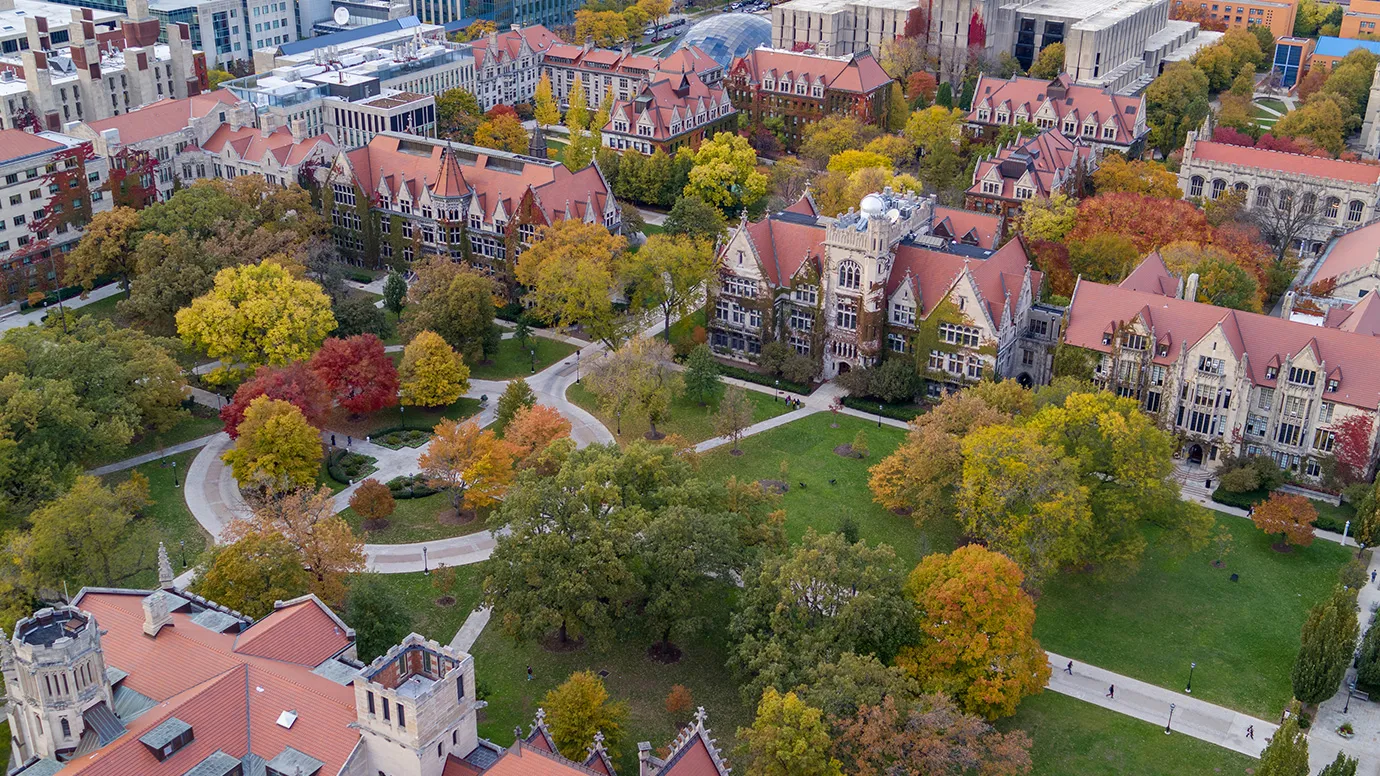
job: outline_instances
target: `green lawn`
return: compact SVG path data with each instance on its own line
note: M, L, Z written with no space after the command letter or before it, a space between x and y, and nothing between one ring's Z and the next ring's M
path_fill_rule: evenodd
M686 352L693 348L692 341L694 329L705 325L705 313L703 307L688 315L681 318L673 323L671 327L671 340L677 347L679 352Z
M101 320L109 320L117 323L116 307L119 302L127 297L121 292L114 295L70 311L75 316L89 316Z
M444 593L434 586L435 576L413 573L379 575L382 582L393 591L395 598L412 617L412 630L425 637L448 645L471 611L477 606L480 595L483 563L456 567L456 584L451 594L457 599L453 605L443 606L436 603ZM482 666L478 672L482 682L486 670Z
M681 396L672 403L668 420L658 426L658 430L667 434L679 434L694 444L716 436L714 416L718 407L718 398L712 399L705 407L687 396ZM621 443L626 443L642 437L650 428L645 418L625 416L621 421L621 434L619 434L620 423L611 415L600 410L596 397L581 384L574 384L567 391L567 398L599 418ZM757 391L747 390L746 394L754 406L753 422L759 422L789 411L785 402L773 401L772 396Z
M1183 690L1191 661L1198 663L1193 680L1195 697L1268 719L1276 717L1292 695L1289 677L1307 610L1330 591L1350 551L1320 539L1310 547L1279 554L1270 547L1272 540L1243 519L1220 514L1218 522L1233 535L1233 548L1223 569L1213 568L1211 548L1178 559L1165 549L1151 546L1137 572L1127 579L1103 583L1077 574L1064 574L1049 580L1037 605L1036 634L1046 649L1171 689ZM1232 573L1240 575L1237 582L1229 581Z
M326 429L336 433L338 445L346 445L346 435L362 438L373 435L382 430L405 426L409 428L431 429L444 419L461 420L477 414L480 409L479 399L463 397L452 404L438 409L427 409L415 407L390 407L354 419L339 407L335 408L326 422Z
M664 230L663 226L654 224L647 223L642 227L642 232L644 235L649 237L653 235L662 233Z
M1254 101L1257 105L1264 106L1273 110L1280 114L1285 114L1289 112L1288 106L1282 101L1275 98L1263 97L1254 99Z
M750 723L750 710L741 703L736 687L727 675L727 620L737 590L725 584L721 595L706 596L705 605L713 619L710 629L698 639L680 644L685 654L677 664L665 665L648 660L645 650L656 639L643 632L621 632L602 650L589 646L574 652L550 653L534 642L517 643L502 634L498 623L492 621L473 648L481 690L488 702L478 733L501 745L511 744L514 726L521 725L525 733L546 692L565 680L572 672L585 670L610 672L604 681L612 698L629 703L630 715L622 745L614 752L616 769L621 773L637 773L636 743L649 740L656 749L668 744L688 718L677 718L665 711L664 701L672 686L679 683L690 689L695 706L703 705L709 713L708 722L726 755L732 757L736 727ZM535 678L528 683L525 668L532 666Z
M224 425L214 410L196 404L193 413L169 429L159 434L149 431L137 437L127 446L113 455L87 462L93 467L124 460L215 433L223 429Z
M1221 774L1225 776L1240 776L1259 766L1258 760L1183 734L1165 736L1162 727L1049 691L1023 701L1016 715L996 723L1001 730L1022 729L1032 737L1033 776L1183 776L1187 774Z
M734 474L742 480L783 479L791 485L781 502L786 511L786 530L791 541L798 541L810 526L821 532L838 531L843 516L850 515L857 521L860 537L872 544L888 543L908 567L932 552L947 552L954 548L958 532L955 523L947 521L920 530L909 517L894 515L874 503L867 483L869 467L891 452L903 438L905 431L888 426L881 427L851 416L819 413L742 440L743 456L732 456L726 446L710 452L703 457L702 470L707 478L725 478ZM871 454L866 460L844 458L832 452L836 446L851 442L858 431L865 430ZM780 463L787 460L788 474L783 478L780 473Z
M176 573L182 573L182 544L185 540L185 556L188 563L193 565L206 545L209 538L187 508L182 492L187 470L198 451L188 451L183 453L104 477L103 482L112 486L129 478L132 471L138 471L149 479L151 504L144 510L143 516L135 521L128 537L131 543L129 552L147 554L143 561L147 568L135 577L121 582L119 586L135 588L152 588L157 582L155 550L159 541L166 543ZM173 468L171 464L176 461L177 488L173 484Z
M384 530L368 532L365 536L365 542L381 544L400 544L454 537L478 532L484 529L489 509L480 510L478 518L463 525L442 525L437 519L438 514L450 509L450 501L445 494L439 493L434 495L413 499L397 499L395 511L389 518L390 526ZM356 533L362 533L362 519L351 507L339 513Z
M533 336L525 348L516 338L500 340L499 351L491 363L470 364L472 379L500 380L530 376L533 372L533 358L528 352L535 349L535 371L540 371L574 353L579 348L565 342L543 337Z

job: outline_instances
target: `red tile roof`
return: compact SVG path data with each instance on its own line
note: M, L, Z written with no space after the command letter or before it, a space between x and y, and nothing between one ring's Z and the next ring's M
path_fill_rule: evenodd
M1329 246L1312 278L1313 282L1336 278L1351 271L1364 267L1380 258L1380 220L1351 230L1335 238Z
M710 753L706 743L698 736L694 736L682 750L667 760L668 765L659 772L659 776L721 776L721 772Z
M507 60L519 57L524 39L532 52L544 52L553 45L562 43L559 37L542 25L532 25L516 31L511 30L483 37L471 43L475 60L475 67L478 71L483 68L485 59L491 48L502 53Z
M314 596L278 609L239 635L234 648L237 653L314 667L339 653L352 643L343 625Z
M1370 293L1353 305L1342 307L1335 307L1328 311L1325 326L1368 336L1380 336L1380 298L1380 294Z
M1157 340L1169 344L1168 355L1153 357L1156 363L1166 365L1175 362L1183 346L1192 346L1219 325L1238 357L1246 355L1254 384L1273 387L1276 381L1265 377L1265 367L1312 347L1330 372L1339 368L1345 372L1337 392L1327 394L1328 400L1373 410L1380 406L1380 372L1373 365L1380 362L1380 338L1219 307L1116 286L1079 281L1069 310L1065 339L1069 344L1109 353L1112 346L1103 344L1103 335L1121 323L1142 317L1152 329Z
M515 743L513 747L506 750L493 765L483 772L485 776L603 776L596 772L566 759L558 754L551 753L520 743Z
M1152 252L1118 285L1123 288L1173 297L1178 296L1179 279L1172 275L1158 252Z
M353 689L313 674L311 666L262 657L236 649L236 635L218 633L195 624L184 610L171 613L173 624L151 638L143 634L143 593L84 591L74 604L94 617L102 631L102 646L107 663L128 673L122 685L154 700L159 705L128 723L129 735L69 764L61 773L88 776L179 776L217 748L240 759L250 750L267 761L290 746L325 763L322 773L337 773L358 743L359 733L349 727L356 719ZM184 750L161 764L137 738L172 715L193 726L195 738ZM317 648L330 638L318 630L322 621L290 613L268 625L271 632L291 623L301 631L296 633L275 632L266 643L294 641L294 636ZM285 710L297 710L298 718L290 729L276 725L277 717ZM305 659L306 651L288 650Z
M252 127L232 129L230 124L222 124L202 146L204 150L219 155L229 145L240 159L261 163L271 156L280 166L291 167L299 165L318 149L329 158L336 148L329 136L324 134L305 139L299 143L294 140L290 131L282 126L265 137L259 129Z
M1198 140L1191 145L1183 161L1185 168L1193 161L1213 162L1315 177L1342 180L1369 185L1380 183L1380 165L1367 164L1208 141Z
M1023 242L1018 238L1009 241L987 259L976 259L905 244L897 247L896 259L886 291L889 298L904 282L912 282L919 295L918 314L925 317L945 298L962 272L969 270L994 323L999 326L1008 292L1014 302L1019 296L1029 260ZM1041 273L1031 271L1032 294L1039 288Z
M15 129L0 130L0 161L8 161L32 155L64 148L63 144L23 130Z
M1010 200L1024 199L1016 195L1015 188L1023 178L1030 183L1035 196L1047 198L1053 194L1071 174L1079 161L1090 161L1093 155L1092 148L1076 140L1071 140L1058 131L1051 128L1032 138L1020 139L998 150L994 157L980 161L974 169L973 184L967 193L979 196L995 196ZM987 192L983 182L994 180L1000 184L999 192Z
M690 45L675 52L661 59L656 66L657 71L668 73L685 73L692 72L702 76L707 73L721 68L717 61L710 57L697 46Z
M745 74L753 84L760 84L764 76L776 80L787 79L794 82L803 77L810 83L821 82L826 89L863 94L870 94L888 85L892 80L869 52L846 57L830 57L766 48L758 48L735 60L728 71L732 74Z
M825 228L818 225L769 217L747 225L748 236L760 259L769 283L777 287L786 286L807 261L818 271L823 265L823 243L825 236ZM725 257L725 262L733 261L732 257Z
M707 124L733 112L733 106L725 90L719 86L708 86L694 73L657 75L651 83L645 84L632 101L616 101L610 111L610 118L603 131L662 141L666 141ZM636 127L645 118L653 126L653 134L649 136L640 134ZM615 121L627 121L627 130L614 130Z
M935 206L933 210L934 232L957 242L974 245L989 250L994 250L1001 231L1001 216L945 206Z
M1055 127L1061 129L1066 116L1074 115L1080 125L1091 116L1099 126L1112 119L1116 134L1114 140L1103 140L1100 129L1093 140L1128 145L1136 140L1136 130L1145 111L1144 98L1118 95L1110 90L1074 84L1067 74L1061 74L1057 79L1051 80L1022 77L1003 79L980 75L975 88L973 105L968 117L969 122L991 125L1002 124L1015 125L1019 114L1024 112L1025 120L1034 122L1035 113L1047 104L1058 122ZM997 113L1004 109L1008 114L1007 122L997 122ZM987 120L979 119L979 110L991 111Z
M218 110L227 110L240 102L229 90L216 90L183 99L164 99L130 112L109 118L90 122L86 124L98 134L107 129L119 129L119 140L121 144L127 145L176 132L189 126L192 119L204 117Z

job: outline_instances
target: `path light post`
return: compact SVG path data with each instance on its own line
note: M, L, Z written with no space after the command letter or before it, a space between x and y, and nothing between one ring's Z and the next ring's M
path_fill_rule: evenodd
M779 386L780 382L777 378L774 382L775 391L773 396L774 402L779 401L780 394L780 390Z
M429 575L428 558L428 554L427 547L423 546L422 550L424 565L424 575Z
M400 412L400 423L404 430L406 429L405 420L405 410L404 406L400 402L399 406Z
M176 459L171 462L172 466L172 471L174 483L175 488L179 487L176 465L177 466Z
M1164 731L1166 735L1172 734L1171 733L1172 716L1177 704L1171 703L1169 716Z
M181 548L182 560L182 565L184 569L187 567L185 540L178 540Z
M1348 690L1346 703L1345 703L1343 712L1344 714L1349 713L1349 704L1356 687L1356 681L1352 681L1348 683Z
M531 359L531 373L535 375L536 369L535 350L534 348L529 350L529 354Z
M576 352L577 375L577 379L576 383L581 384L580 357L581 352L578 348Z
M879 403L878 408L877 427L880 429L882 426L882 419L883 405Z
M1187 685L1185 692L1187 694L1191 694L1191 686L1194 669L1196 668L1196 662L1190 662L1190 672Z

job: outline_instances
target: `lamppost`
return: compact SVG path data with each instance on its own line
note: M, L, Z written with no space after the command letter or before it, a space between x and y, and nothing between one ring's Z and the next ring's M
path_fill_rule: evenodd
M186 555L185 546L185 540L178 540L181 548L182 561L182 565L184 569L187 567Z
M577 371L577 384L581 383L580 359L580 355L581 351L577 349L576 353Z
M621 437L621 410L615 411L616 419L617 434Z
M424 575L429 575L428 556L427 547L423 546L422 550L424 565Z
M882 426L882 417L883 405L879 403L878 408L877 427L880 429Z
M405 410L404 406L400 402L399 406L400 412L400 424L405 431Z
M1164 732L1167 735L1171 734L1172 715L1176 707L1175 703L1170 703L1170 711L1169 715Z
M1345 714L1349 712L1349 703L1356 686L1355 680L1348 683L1348 691L1346 703L1345 702L1343 713Z
M531 373L535 375L535 367L536 363L535 358L535 348L529 350L529 354L531 359Z
M778 379L774 381L774 387L775 389L773 398L775 402L779 401L780 391L779 385L780 381Z
M1196 668L1196 662L1190 662L1190 672L1187 685L1185 692L1187 694L1191 694L1191 686L1194 669Z
M179 486L177 475L177 470L176 468L177 464L176 460L172 460L172 471L174 483L175 488Z

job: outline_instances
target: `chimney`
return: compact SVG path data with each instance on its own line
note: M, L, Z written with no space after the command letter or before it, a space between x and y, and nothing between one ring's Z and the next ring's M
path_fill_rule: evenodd
M174 575L167 551L164 543L160 541L158 549L158 568L159 590L166 590L175 589L174 579Z
M304 141L307 137L307 126L304 119L297 118L290 121L290 130L295 144Z
M144 615L143 632L148 636L156 638L162 627L173 624L168 601L168 594L159 589L144 597L142 604Z
M1184 299L1190 301L1197 301L1197 295L1199 283L1199 277L1197 273L1190 273L1187 278L1184 289Z
M1289 320L1291 316L1297 300L1295 292L1291 290L1285 293L1282 302L1282 312L1281 317L1285 320Z
M651 762L652 747L650 742L643 741L638 743L639 776L653 776L656 772L656 768Z

